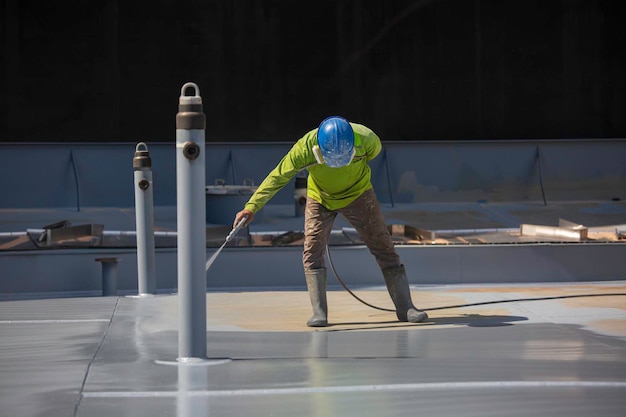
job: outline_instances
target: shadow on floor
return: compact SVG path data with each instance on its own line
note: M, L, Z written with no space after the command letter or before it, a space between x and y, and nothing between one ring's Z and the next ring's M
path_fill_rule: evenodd
M328 328L320 328L319 331L336 332L346 331L365 330L398 329L403 329L415 327L422 327L436 325L464 325L470 327L488 327L509 326L518 321L527 321L528 317L518 316L496 315L465 314L464 315L440 317L431 317L424 322L420 323L411 323L394 321L374 322L360 321L362 322L345 322L329 323Z

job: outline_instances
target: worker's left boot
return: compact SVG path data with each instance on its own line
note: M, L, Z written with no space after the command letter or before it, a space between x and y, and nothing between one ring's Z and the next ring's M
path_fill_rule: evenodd
M382 269L383 274L388 291L392 299L396 309L396 314L399 321L417 323L424 321L428 318L427 313L416 308L412 303L409 285L404 265L400 265L396 267Z

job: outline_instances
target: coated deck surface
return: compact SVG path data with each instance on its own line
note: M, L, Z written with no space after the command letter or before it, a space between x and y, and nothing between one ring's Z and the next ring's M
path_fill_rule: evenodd
M422 415L435 416L622 416L626 407L626 281L596 283L519 285L411 287L415 304L429 312L430 319L420 324L398 323L394 314L364 306L344 291L329 291L329 328L310 329L304 325L311 313L306 291L207 292L207 360L188 363L177 362L178 297L174 294L149 297L103 297L8 301L0 302L0 409L5 416L392 416ZM373 305L390 308L390 299L383 287L356 288L354 292Z

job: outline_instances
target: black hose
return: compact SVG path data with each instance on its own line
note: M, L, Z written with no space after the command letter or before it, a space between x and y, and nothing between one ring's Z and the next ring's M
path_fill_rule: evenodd
M538 168L539 180L542 197L544 204L544 206L547 206L547 202L545 194L543 179L543 173L541 161L541 155L539 145L537 145L536 150L536 157Z
M392 209L394 207L393 192L391 185L391 183L389 171L389 165L387 156L386 147L383 151L383 156L385 165L387 182L388 187L389 191L389 196Z
M552 296L529 298L523 298L502 300L473 303L462 304L422 309L424 311L430 311L469 307L505 303L517 302L534 301L557 300L562 299L600 297L611 296L626 296L626 293L606 293L602 294L584 294L572 295ZM340 277L335 269L329 249L327 244L326 251L330 266L336 278L346 291L357 300L367 306L382 311L395 312L395 309L390 309L376 306L365 301L351 291Z
M506 303L515 302L535 301L552 300L575 298L603 297L606 296L626 296L626 293L605 293L601 294L585 294L571 295L553 296L529 298L510 299L504 300L492 301L473 303L455 305L439 307L435 307L427 309L424 309L424 311L429 311L459 308L478 306L485 305Z
M71 150L70 153L70 161L72 166L76 187L77 211L80 212L80 183L75 160L73 150Z
M326 246L326 251L329 261L332 270L336 278L346 291L351 295L357 300L365 305L378 310L391 312L395 312L395 309L390 309L376 306L369 303L365 301L352 292L343 281L340 277L336 271L334 264L331 257L328 244Z

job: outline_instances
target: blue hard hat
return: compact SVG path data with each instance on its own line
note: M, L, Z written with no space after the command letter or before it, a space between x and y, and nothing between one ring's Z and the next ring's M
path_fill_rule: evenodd
M318 146L323 158L324 163L330 167L342 167L348 165L351 161L354 155L354 133L350 124L346 119L338 116L332 116L323 120L318 129L317 138Z

